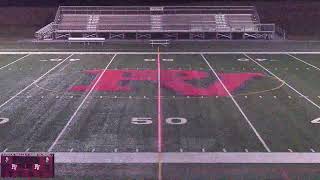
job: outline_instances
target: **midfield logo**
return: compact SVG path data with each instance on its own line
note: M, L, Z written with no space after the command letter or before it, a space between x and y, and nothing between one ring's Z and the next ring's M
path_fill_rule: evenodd
M200 80L204 80L214 76L204 71L188 70L161 70L161 84L163 88L169 89L175 92L180 95L189 96L228 96L226 91L218 80L213 81L211 84L206 87L198 87L189 82L191 81ZM121 82L136 81L148 81L153 83L157 83L157 70L107 70L101 78L94 89L95 91L106 92L129 92L135 90L127 83L123 83ZM218 75L225 85L228 90L232 93L244 85L246 82L255 78L264 77L264 75L260 73L219 73ZM96 75L96 78L88 85L78 85L74 86L69 90L74 91L89 91L95 83L103 70L89 70L84 72L88 74Z

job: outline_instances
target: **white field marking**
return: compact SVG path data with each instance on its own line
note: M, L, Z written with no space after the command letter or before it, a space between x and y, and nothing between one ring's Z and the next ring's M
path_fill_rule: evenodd
M69 51L54 51L56 52L50 51L41 51L43 52L35 51L22 51L23 49L22 50L18 52L10 51L1 51L0 54L33 54L37 55L48 54L69 54L90 55L111 55L116 54L120 55L125 54L129 55L134 54L139 54L143 55L148 54L157 54L158 52L151 51L149 52L143 51L145 52L131 52L122 51L94 52L89 52ZM173 51L171 52L160 52L160 54L194 54L223 54L252 54L320 54L320 52L314 51L299 51L301 52L293 51L267 51L263 52L263 51L259 52L255 51L231 51L233 52L219 51L215 52L211 51L195 51L185 52L177 51Z
M100 75L97 80L91 88L90 90L80 104L67 123L61 131L48 150L50 152L51 152L53 148L57 143L66 130L67 128L71 123L77 114L78 112L82 107L85 102L89 96L91 94L98 83L107 70L110 65L113 61L117 54L114 54L114 55L110 61L107 65L104 70Z
M255 63L266 71L270 74L272 75L280 81L284 83L286 85L291 89L301 96L312 104L320 110L320 106L315 103L303 94L294 88L286 82L277 76L262 65L256 61L254 60L249 56L245 54L244 55L249 58Z
M202 152L206 152L205 148L202 148Z
M91 152L95 152L95 148L93 148Z
M246 62L250 60L246 58L245 58L240 58L236 60L239 61Z
M162 61L170 62L174 61L174 59L162 59Z
M73 152L73 148L72 149L71 147L70 152Z
M316 97L320 98L320 96L318 96Z
M40 60L40 62L47 62L49 60Z
M24 56L8 64L1 67L0 68L1 71L2 69L7 67L17 62L22 60L27 57L31 55L32 54L28 54Z
M5 123L9 122L9 118L0 118L0 124L5 124Z
M72 54L70 55L62 61L48 71L37 79L30 84L22 90L13 96L5 102L4 103L0 105L0 109L8 103L18 96L30 87L34 85L35 84L36 84L48 74L59 66L72 56L74 54Z
M294 153L286 152L271 153L255 152L246 153L242 152L231 152L227 153L221 152L168 152L164 153L150 152L144 152L118 153L86 152L55 152L55 163L72 163L76 164L91 163L129 163L152 163L154 164L159 162L159 153L161 156L161 163L197 163L201 164L206 163L269 163L283 164L285 163L310 164L319 164L320 160L320 153L314 153L310 152L292 152ZM1 151L0 155L12 154L10 153L2 153ZM21 154L25 154L25 152L21 152Z
M26 152L29 152L30 148L28 148L24 151Z
M64 59L57 58L48 59L51 61L54 62L59 62L63 60Z
M245 149L245 152L249 152L248 149Z
M152 62L156 60L154 59L150 59L147 58L143 60L147 62Z
M317 118L311 121L311 123L315 124L319 124L320 122L320 117L318 118Z
M140 149L136 148L136 152L139 152L139 150Z
M288 53L289 56L301 62L303 62L303 63L308 65L318 70L319 71L320 71L320 67L319 69L318 67L303 60L299 58Z
M6 148L2 151L5 152L9 151L8 150L8 148Z
M256 61L263 62L263 61L267 61L268 59L261 58L257 58Z
M278 97L276 96L272 96L276 99Z
M311 148L310 151L314 153L315 153L315 150Z
M183 150L184 149L180 148L180 152L183 152Z
M289 99L291 99L291 96L288 96Z
M118 149L116 148L115 147L114 152L118 152Z
M230 97L234 103L235 105L238 109L247 122L258 138L264 147L267 151L267 152L271 152L270 148L268 146L258 132L251 122L248 118L246 114L245 114L240 106L229 91L224 84L218 75L214 70L208 61L202 53L201 55L203 59L207 64L211 70L215 75L218 80L221 84Z
M292 149L288 149L288 151L292 153L294 151Z
M227 152L227 151L224 147L223 150L222 148L223 152Z
M76 61L80 61L80 59L71 59L68 61L72 62Z

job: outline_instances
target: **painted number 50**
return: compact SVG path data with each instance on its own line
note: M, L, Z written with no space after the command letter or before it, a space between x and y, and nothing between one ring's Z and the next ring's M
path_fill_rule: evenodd
M144 117L134 117L131 119L131 123L133 124L140 125L145 125L152 124L153 122L152 118ZM167 124L176 125L180 125L185 124L187 123L187 119L179 117L173 117L169 118L166 118L165 121Z

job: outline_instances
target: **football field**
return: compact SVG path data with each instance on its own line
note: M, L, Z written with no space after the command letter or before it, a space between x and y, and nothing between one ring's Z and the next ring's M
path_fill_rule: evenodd
M233 53L221 52L164 52L160 51L151 52L51 52L21 53L1 52L0 60L0 152L55 152L60 153L89 152L93 154L102 153L112 153L112 160L105 160L112 162L127 162L120 157L131 153L135 154L135 163L144 162L151 163L160 162L167 163L165 153L177 153L186 158L185 162L211 162L208 153L243 153L246 158L248 153L307 152L311 153L320 152L320 85L318 81L320 74L320 53L307 53L237 52ZM165 154L156 161L152 153ZM93 162L99 162L99 156L95 156ZM192 157L187 157L192 152ZM250 162L250 158L244 160Z

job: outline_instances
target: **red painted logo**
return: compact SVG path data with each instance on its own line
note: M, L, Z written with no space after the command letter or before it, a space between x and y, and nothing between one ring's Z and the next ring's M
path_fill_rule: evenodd
M210 78L210 74L204 71L188 70L161 70L161 84L163 88L167 88L181 95L190 96L228 96L226 91L218 80L213 81L209 86L205 87L198 87L187 81L196 80L204 80ZM122 86L121 82L126 81L148 81L153 83L157 83L157 70L107 70L103 75L100 80L97 84L94 89L95 91L110 92L116 92L118 91L127 92L135 90L128 84ZM255 78L264 77L264 75L260 73L220 73L218 75L226 87L231 93L243 86L246 82ZM74 91L89 91L95 83L103 70L89 70L84 72L88 74L96 75L96 78L88 85L78 85L74 86L69 90Z

